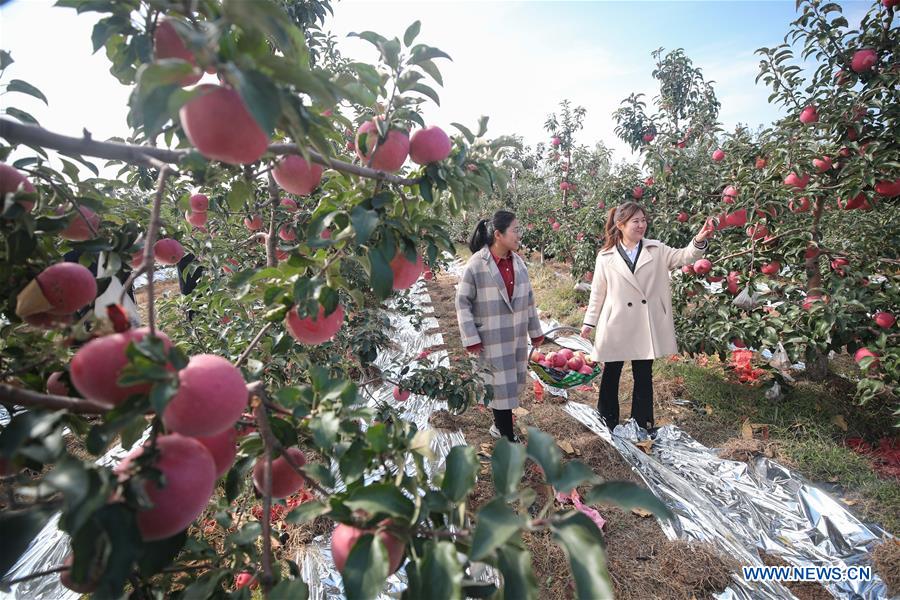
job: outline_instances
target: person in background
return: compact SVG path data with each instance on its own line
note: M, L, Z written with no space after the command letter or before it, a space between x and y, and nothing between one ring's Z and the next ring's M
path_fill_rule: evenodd
M515 252L519 246L519 227L514 213L502 210L496 212L491 219L480 219L468 243L472 254L459 281L456 299L456 310L463 346L471 353L478 354L492 372L491 379L485 383L492 385L494 396L490 404L494 419L490 432L493 437L504 437L513 442L518 442L513 430L512 409L516 408L527 379L528 337L536 347L544 340L525 261Z
M677 353L677 347L671 301L670 271L699 259L707 249L714 228L709 218L686 248L675 249L657 240L644 238L648 226L647 211L639 203L629 201L609 210L606 223L604 245L596 259L589 302L585 315L581 335L587 339L594 333L592 359L604 363L600 387L598 408L609 429L613 430L619 421L618 389L624 361L631 361L634 380L631 415L640 427L654 432L652 369L653 359Z

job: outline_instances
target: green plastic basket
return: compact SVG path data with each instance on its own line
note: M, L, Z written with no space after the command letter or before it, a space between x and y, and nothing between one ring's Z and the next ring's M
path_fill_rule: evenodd
M553 368L547 368L540 365L529 360L528 366L538 377L543 382L554 387L566 389L586 384L592 380L603 371L601 363L596 363L591 374L583 374L575 371L563 372Z
M602 371L602 363L595 363L591 374L585 374L571 371L565 372L549 367L544 367L528 359L528 368L532 370L538 377L543 382L548 385L562 389L566 389L586 384L599 375ZM577 333L579 330L575 328L567 326L562 326L550 330L544 333L545 337L552 340L549 336L552 333L564 330L573 331ZM529 358L532 349L529 343Z

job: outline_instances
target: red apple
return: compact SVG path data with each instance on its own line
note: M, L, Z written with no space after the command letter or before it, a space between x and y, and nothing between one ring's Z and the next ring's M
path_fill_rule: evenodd
M746 232L749 237L754 240L759 240L763 238L769 234L768 228L764 225L754 224L747 227Z
M711 261L705 258L701 258L693 264L693 272L699 275L703 275L708 274L712 267Z
M64 374L62 371L54 371L48 378L46 384L46 390L48 394L63 396L69 396L71 392L68 385L61 379Z
M177 392L167 406L163 414L163 422L168 430L190 436L211 436L233 428L235 423L240 417L248 402L248 394L245 381L240 370L223 357L209 354L199 354L191 357L187 366L178 373L179 384Z
M390 264L391 269L393 273L393 279L392 290L402 290L411 287L418 279L424 268L424 263L422 257L417 253L415 262L414 263L407 260L404 253L401 251L395 255Z
M147 384L122 387L117 384L121 371L127 363L126 348L133 341L140 341L149 331L146 327L96 338L88 342L77 351L70 365L70 378L73 385L84 397L113 405L119 404L132 394L144 394L150 391L151 385ZM169 338L161 332L157 331L156 336L161 338L166 348L172 347Z
M208 221L206 212L186 212L185 217L188 223L197 228L204 228Z
M789 209L793 212L798 213L805 212L809 211L810 207L810 200L806 197L802 197L797 200L796 205L792 199L789 203Z
M173 265L178 263L184 256L184 248L177 240L169 238L164 238L157 241L154 246L154 256L158 262L167 265Z
M764 265L761 269L761 273L768 275L776 275L780 271L781 267L780 263L777 261L773 261Z
M554 231L558 231L561 227L561 224L558 222L554 222L551 227Z
M139 510L137 514L137 524L144 541L153 541L168 538L185 529L199 516L206 507L213 492L217 477L215 463L209 451L196 439L176 434L159 436L156 440L156 448L159 454L153 466L163 473L165 483L161 486L149 480L144 483L145 492L152 503L152 508ZM141 446L127 455L113 470L121 475L127 472L132 462L143 453L145 448Z
M568 360L563 354L557 352L553 358L551 362L555 368L562 368L567 364ZM549 355L548 358L549 361Z
M650 133L647 133L642 136L642 140L646 143L648 143L652 142L655 137L655 135Z
M248 230L252 231L256 231L262 228L262 220L260 215L252 215L252 217L244 217L244 224Z
M818 117L817 110L815 106L807 106L802 110L800 114L799 119L803 124L810 124L818 122Z
M539 363L540 361L544 360L545 356L544 354L537 350L533 350L530 356L530 360L533 362Z
M824 156L820 159L813 159L813 164L816 168L819 173L823 173L833 168L832 160L828 156Z
M68 315L90 304L96 298L97 292L96 279L89 269L78 263L70 262L62 262L51 265L38 274L35 279L43 295L51 307L45 311L51 315Z
M900 179L897 179L892 182L887 180L877 182L875 186L875 190L879 195L887 197L893 197L900 196Z
M273 177L280 187L291 193L302 196L309 195L320 183L323 172L322 166L308 162L300 156L294 155L288 155L280 160L273 170ZM296 203L294 202L293 210L297 209Z
M643 187L639 186L635 186L632 191L632 195L634 199L639 200L643 197L644 193L644 191Z
M219 433L208 436L194 436L210 453L214 461L216 472L216 477L220 478L228 471L233 463L237 453L237 431L234 427L230 427Z
M767 160L766 159L762 157L758 157L755 162L755 168L761 170L765 168L767 164Z
M195 194L190 197L189 202L191 211L196 212L207 212L209 204L209 199L206 195L202 194Z
M295 241L297 237L295 230L291 227L286 225L279 228L278 235L281 239L287 242Z
M340 304L331 314L325 316L324 308L320 305L318 309L318 316L301 318L295 309L290 310L285 318L285 324L289 332L298 342L311 345L320 344L333 338L343 324L344 310Z
M0 163L0 208L2 208L2 202L6 194L13 194L19 191L31 193L35 192L33 185L29 182L27 178L14 168L4 163ZM21 206L28 212L32 210L34 205L34 201L20 201Z
M359 538L368 533L375 534L375 531L358 529L341 523L333 530L331 541L331 551L334 564L338 571L343 573L347 559L353 547ZM384 529L376 533L387 549L389 560L389 573L394 573L402 565L405 549L404 544L396 537Z
M416 131L411 137L410 142L409 154L412 161L418 164L423 165L442 161L448 157L451 151L452 147L450 139L442 129L436 126L431 126Z
M855 52L853 55L851 62L851 69L857 73L863 73L871 70L877 62L878 58L876 51L872 49L863 49Z
M80 205L75 208L67 226L58 234L64 239L72 241L85 241L94 238L100 226L101 219L94 211L84 205ZM57 214L62 214L66 211L61 208L57 208Z
M584 365L583 359L574 355L573 357L567 360L566 366L571 370L575 371L579 371Z
M410 395L410 391L401 389L399 386L394 386L393 392L393 396L396 401L401 402L406 401Z
M390 130L385 140L379 143L377 126L374 120L369 120L362 124L356 134L356 152L362 162L363 166L369 166L374 169L392 172L398 171L403 165L409 152L409 138L406 133L395 129ZM362 151L363 146L362 140L365 135L364 145L367 152ZM374 147L374 157L370 159Z
M810 174L805 174L800 176L793 172L791 172L784 180L784 184L789 187L797 189L805 189L809 182L810 178Z
M306 464L306 458L302 451L295 447L285 449L283 455L273 460L271 467L271 488L272 496L276 498L284 498L292 495L305 486L305 478L295 471L285 458L285 454L289 455L298 468ZM264 456L260 456L254 465L253 472L253 479L255 487L260 493L264 493Z
M880 311L874 314L874 319L875 323L881 328L888 329L893 326L896 321L896 319L893 314L888 312ZM49 380L48 385L49 387Z
M720 149L716 149L712 154L712 159L714 162L718 162L722 161L725 157L725 155L724 151Z
M682 273L687 274L694 274L694 268L692 264L687 264L689 265L683 265L681 268Z
M163 19L157 25L154 34L154 53L156 59L166 59L175 58L184 60L196 67L196 60L194 55L186 46L184 42L178 34L170 19ZM193 73L183 76L179 83L183 86L193 85L201 79L202 73L196 68Z
M201 95L194 98L181 108L179 114L181 124L189 140L204 157L230 164L248 164L257 161L267 150L269 137L249 112L239 94L232 88L208 84L204 84L197 87L201 91Z
M555 136L551 138L551 145L555 147L557 147L560 145L561 141L559 137Z
M729 293L736 296L739 292L738 281L739 283L739 273L735 271L730 271L726 278L726 288Z
M687 213L683 212L679 212L678 216L677 217L677 221L681 222L683 223L688 221L689 220L689 216Z
M879 355L864 347L858 349L854 355L854 359L857 363L861 362L863 358L870 357L876 358L868 365L868 370L873 368L877 369L879 365L879 361L878 359Z

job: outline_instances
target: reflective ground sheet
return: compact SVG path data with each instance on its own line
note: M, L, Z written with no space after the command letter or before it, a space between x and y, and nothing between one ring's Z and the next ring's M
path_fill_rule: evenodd
M713 449L706 448L673 424L658 429L648 455L634 444L649 437L633 420L617 426L611 435L594 407L569 401L563 409L614 447L641 477L651 491L671 509L678 519L672 524L662 524L667 537L709 542L725 554L735 557L744 566L763 566L758 550L781 557L791 565L799 567L827 567L872 566L869 557L874 545L892 536L876 525L863 524L826 493L787 468L764 457L758 457L750 464L721 459ZM852 600L874 600L888 597L886 586L873 570L871 580L822 582L824 587L837 598ZM740 573L735 573L731 587L717 597L723 600L746 599L795 598L779 583L746 582Z

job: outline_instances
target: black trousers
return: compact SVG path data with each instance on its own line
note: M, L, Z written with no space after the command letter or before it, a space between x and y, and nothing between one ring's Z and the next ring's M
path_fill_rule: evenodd
M515 436L513 428L512 410L508 409L500 410L496 409L492 409L495 424L501 435L507 438L510 442L515 442Z
M631 416L642 427L648 429L653 427L653 401L652 368L653 360L633 360L632 365L634 381ZM610 430L614 429L619 422L619 405L618 396L620 377L624 361L605 362L600 385L598 409Z

